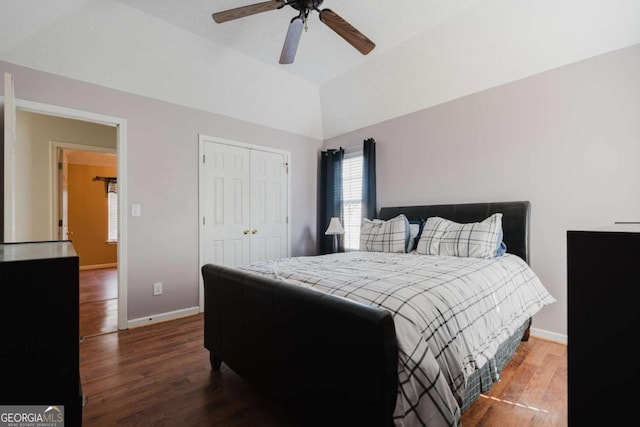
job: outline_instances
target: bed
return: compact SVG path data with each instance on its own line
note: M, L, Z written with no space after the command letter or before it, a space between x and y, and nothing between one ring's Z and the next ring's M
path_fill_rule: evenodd
M401 220L408 223L430 218L462 224L483 223L490 218L500 217L500 240L506 247L506 253L496 257L442 256L425 253L425 246L412 248L408 253L379 250L365 250L310 257L294 257L233 268L210 264L202 266L205 294L205 347L209 350L212 367L217 371L222 363L270 395L286 402L298 410L304 425L435 426L459 425L461 414L484 392L489 390L521 340L527 340L532 317L540 308L555 301L528 266L530 202L512 202L386 207L380 210L376 223L386 226Z

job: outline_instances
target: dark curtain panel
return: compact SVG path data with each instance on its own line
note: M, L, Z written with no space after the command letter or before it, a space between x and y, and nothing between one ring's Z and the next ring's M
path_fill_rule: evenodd
M317 233L319 245L319 254L325 254L332 253L334 238L332 235L326 236L325 233L332 217L340 217L343 224L342 207L343 202L342 179L342 164L344 156L344 149L339 149L332 149L321 152L320 164L319 197L318 228ZM342 238L339 235L339 251L343 250Z
M373 138L371 138L364 140L363 151L363 174L362 197L362 216L365 218L372 219L377 216L376 180L376 157L375 142Z

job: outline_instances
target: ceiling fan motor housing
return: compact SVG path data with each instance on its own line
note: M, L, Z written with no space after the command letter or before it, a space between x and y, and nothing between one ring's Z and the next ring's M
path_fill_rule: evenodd
M288 3L289 5L297 10L302 11L314 10L318 8L323 2L323 0L294 0Z

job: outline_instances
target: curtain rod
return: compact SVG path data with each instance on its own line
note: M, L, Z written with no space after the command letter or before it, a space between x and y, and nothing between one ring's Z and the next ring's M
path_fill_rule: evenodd
M336 150L342 149L346 152L349 152L360 151L364 148L362 146L344 147L340 146L339 148L330 148L323 151L329 152L338 151Z
M93 179L93 181L117 181L117 177L109 177L95 176Z
M92 181L104 181L105 192L108 196L108 193L113 192L111 193L116 193L117 179L117 177L109 177L95 176ZM113 186L112 188L112 184L113 182Z
M347 153L351 152L362 151L363 149L363 144L356 146L344 147L340 146L339 148L331 148L324 151L335 151L341 148ZM368 138L363 141L368 141L370 140L374 142L376 141L372 138Z

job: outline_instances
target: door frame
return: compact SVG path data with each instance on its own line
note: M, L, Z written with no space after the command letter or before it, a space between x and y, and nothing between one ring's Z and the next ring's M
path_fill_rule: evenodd
M12 74L4 72L4 96L0 97L0 104L2 108L3 136L3 211L2 237L4 242L14 242L16 230L15 223L15 132L16 107L14 84L14 79Z
M118 190L118 248L117 252L118 274L118 330L124 330L128 328L127 307L127 208L128 203L127 198L127 119L87 111L73 109L56 105L24 100L15 98L15 109L46 115L100 124L116 128L116 142ZM4 104L4 95L0 99L0 103ZM15 162L12 157L11 163Z
M199 257L199 272L204 262L204 195L204 174L203 159L206 143L215 143L228 145L279 154L284 156L288 173L287 176L287 257L291 257L291 153L290 151L234 140L199 134L198 168L199 172L198 199ZM199 303L200 313L204 312L204 284L202 274L199 273Z
M57 153L58 149L67 150L101 153L110 154L115 154L117 159L117 149L107 147L95 146L49 140L50 150L50 157L51 163L50 167L51 175L51 209L51 225L50 234L51 240L60 240L59 229L58 224L60 219L59 212L59 198L60 186L58 170L58 162ZM121 219L118 216L118 221Z

